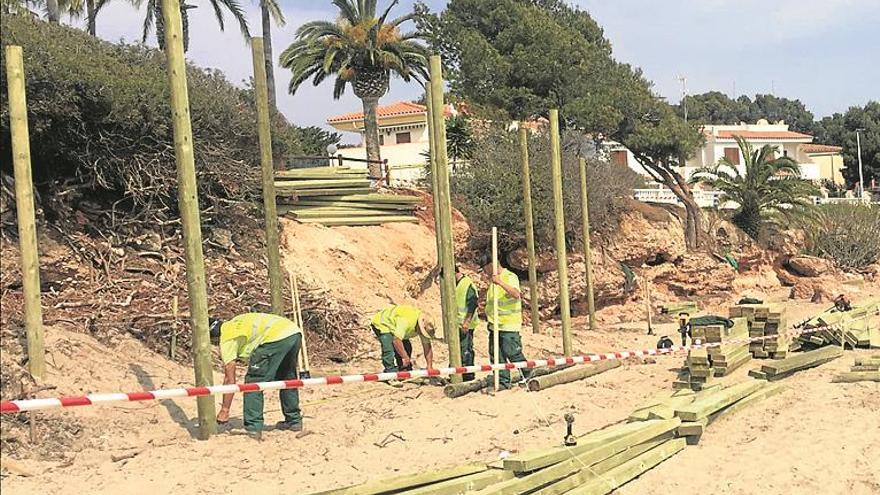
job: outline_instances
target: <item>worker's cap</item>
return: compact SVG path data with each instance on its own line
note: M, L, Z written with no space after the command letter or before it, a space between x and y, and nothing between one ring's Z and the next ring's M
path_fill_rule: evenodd
M209 333L211 342L215 344L219 343L221 331L221 327L223 323L223 320L216 318L209 318Z

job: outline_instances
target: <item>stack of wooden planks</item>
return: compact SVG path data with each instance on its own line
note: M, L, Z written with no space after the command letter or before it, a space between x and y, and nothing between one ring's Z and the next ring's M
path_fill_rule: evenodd
M319 167L304 169L296 169L276 172L275 187L279 214L286 215L303 223L316 223L328 226L353 226L376 225L398 222L417 222L414 213L421 201L419 197L391 194L378 194L368 178L366 171L351 169L347 167Z
M802 328L807 329L816 328L815 332L806 333L797 338L801 346L808 349L813 349L828 345L841 346L841 338L845 339L846 345L852 348L860 347L865 348L880 348L880 304L875 299L855 306L849 311L829 310L805 322Z
M692 349L689 352L685 362L685 366L680 369L677 380L673 384L673 388L677 390L683 390L688 389L697 391L710 386L715 380L715 372L706 349Z
M746 339L748 335L748 321L744 318L739 317L731 319L734 323L731 328L721 324L715 325L700 325L692 327L692 340L707 344L721 344L705 349L693 349L688 353L684 367L680 370L678 380L673 383L673 387L678 390L688 389L695 390L701 390L714 382L714 377L725 376L751 359L749 352L749 345Z
M749 375L754 377L773 381L789 376L796 372L818 366L838 358L843 355L843 350L839 347L831 346L827 346L816 350L795 354L788 358L763 364L760 369L750 370Z
M748 337L753 338L761 338L761 340L752 341L749 345L749 350L754 358L762 358L783 359L787 357L790 350L789 339L779 332L785 331L787 323L781 307L761 304L744 304L730 307L730 317L742 317L748 319Z
M661 314L667 314L673 316L677 316L681 313L686 313L692 316L696 314L699 309L697 301L680 301L677 302L660 305L660 310Z
M869 357L856 357L850 372L842 373L833 378L832 382L839 383L848 383L866 381L880 382L880 353Z

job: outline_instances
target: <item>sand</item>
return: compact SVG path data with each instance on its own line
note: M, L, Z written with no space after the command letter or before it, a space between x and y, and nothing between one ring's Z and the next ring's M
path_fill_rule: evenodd
M409 385L399 390L380 384L361 384L309 389L302 393L307 435L268 430L261 444L241 435L240 400L236 399L232 424L210 441L193 440L195 400L131 403L40 412L38 418L74 417L85 426L81 450L64 453L64 460L45 461L26 459L19 463L39 475L28 477L10 475L3 479L3 494L82 493L308 493L378 478L476 461L493 461L501 454L560 443L564 432L563 413L574 412L578 433L623 420L638 403L669 392L682 356L665 356L644 362L639 359L587 380L532 393L517 389L494 396L473 395L453 400L444 398L439 387ZM620 490L624 494L668 494L685 490L702 493L747 494L864 494L880 492L880 389L877 384L831 384L830 377L851 366L853 357L870 351L848 351L843 358L784 380L790 390L710 426L701 441ZM84 335L53 327L47 329L49 381L58 385L57 393L128 391L191 384L191 371L149 351L138 342L127 338L111 349ZM586 333L581 319L576 319L576 347L596 351L653 346L657 338L644 335L644 324L637 321L619 328ZM557 347L558 335L524 335L528 355L537 356ZM323 374L375 370L379 364L377 351L343 367L314 370ZM281 419L276 396L267 400L267 425ZM721 382L732 383L747 379L748 364ZM825 308L820 305L799 304L796 311L805 315ZM661 333L673 332L669 324L658 326ZM485 356L484 333L477 343Z

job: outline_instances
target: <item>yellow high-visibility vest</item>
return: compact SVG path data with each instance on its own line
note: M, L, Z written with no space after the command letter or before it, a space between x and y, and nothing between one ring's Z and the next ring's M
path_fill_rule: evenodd
M455 294L457 307L457 321L459 328L468 315L467 308L467 294L472 287L476 294L477 290L471 278L465 275L461 279L456 286ZM477 328L479 320L477 315L474 313L470 322L469 329L473 330Z
M512 297L501 287L493 283L487 292L485 310L488 321L499 331L519 332L522 326L522 307L521 300ZM502 269L500 276L506 285L519 289L520 283L518 277L513 273L506 269ZM497 324L493 320L494 295L497 293L498 303L498 320Z
M247 313L235 317L221 325L220 341L221 357L225 364L236 359L247 359L260 344L275 342L302 332L299 326L294 322L284 317L271 314L257 313Z
M395 305L390 306L373 316L371 320L371 325L381 333L390 333L401 340L409 340L419 335L418 327L421 311L417 308L407 305Z

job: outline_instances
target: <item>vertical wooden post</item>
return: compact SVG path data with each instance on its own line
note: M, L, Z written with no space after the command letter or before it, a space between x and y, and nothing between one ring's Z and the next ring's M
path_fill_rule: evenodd
M444 110L444 98L441 60L439 55L431 55L430 60L432 118L434 125L436 160L437 189L435 193L438 197L439 229L437 233L441 240L440 263L441 308L442 306L444 335L447 341L450 364L455 367L461 366L460 342L455 297L454 252L451 228L451 211L449 177ZM451 375L452 383L460 383L462 379L461 375Z
M585 279L588 311L589 313L589 325L590 329L596 329L596 321L592 271L591 246L590 234L588 192L587 185L587 166L585 158L580 157L579 161L582 214L585 273Z
M499 364L500 354L500 332L498 320L498 291L500 287L494 284L494 278L499 274L498 253L497 227L492 227L492 270L493 282L489 283L492 288L493 308L492 314L493 322L493 358L495 364ZM500 370L493 370L494 382L494 391L498 393L500 382Z
M172 302L172 317L173 319L171 329L172 334L171 335L169 357L173 362L176 358L177 339L179 330L179 323L178 319L179 313L179 299L178 295L174 295Z
M208 310L197 186L186 73L186 65L183 46L180 4L179 0L162 0L162 9L165 31L165 51L170 89L178 186L178 206L180 211L185 249L186 274L190 309L194 357L195 381L197 386L208 386L213 384L212 361L208 321ZM206 439L216 432L216 414L213 396L197 397L199 438Z
M299 296L297 278L292 272L289 275L289 279L294 312L294 319L301 331L302 338L300 367L301 367L299 378L310 378L310 369L309 358L306 339L306 331L302 314L301 301Z
M528 132L521 121L519 127L520 154L522 170L523 202L528 266L530 297L530 311L533 333L540 333L539 304L538 295L533 213L531 193L528 142Z
M254 36L251 40L253 58L255 93L258 133L260 148L262 179L263 205L266 235L267 265L269 281L271 308L272 313L279 315L284 315L283 292L283 282L281 269L277 209L274 182L274 168L270 124L270 114L267 85L266 67L263 49L263 38Z
M555 227L555 242L557 258L557 266L559 281L559 302L562 325L563 349L564 356L571 356L573 351L572 346L569 287L567 268L567 260L562 181L561 152L558 109L551 109L549 113L550 121L551 167L553 188Z
M441 264L440 254L442 250L442 245L439 233L441 219L440 214L437 178L436 153L437 153L436 136L433 118L432 88L430 82L426 86L426 93L427 111L429 142L429 164L431 176L433 216L434 214L438 274Z
M652 318L651 309L652 305L651 302L650 283L646 275L643 283L645 292L646 314L647 321L648 327L648 335L654 335L652 324Z
M21 260L22 286L24 302L24 322L27 340L28 370L32 377L41 381L45 379L45 358L39 273L39 257L35 218L35 210L27 115L26 90L22 47L9 45L5 49L12 154L14 169L16 204Z

